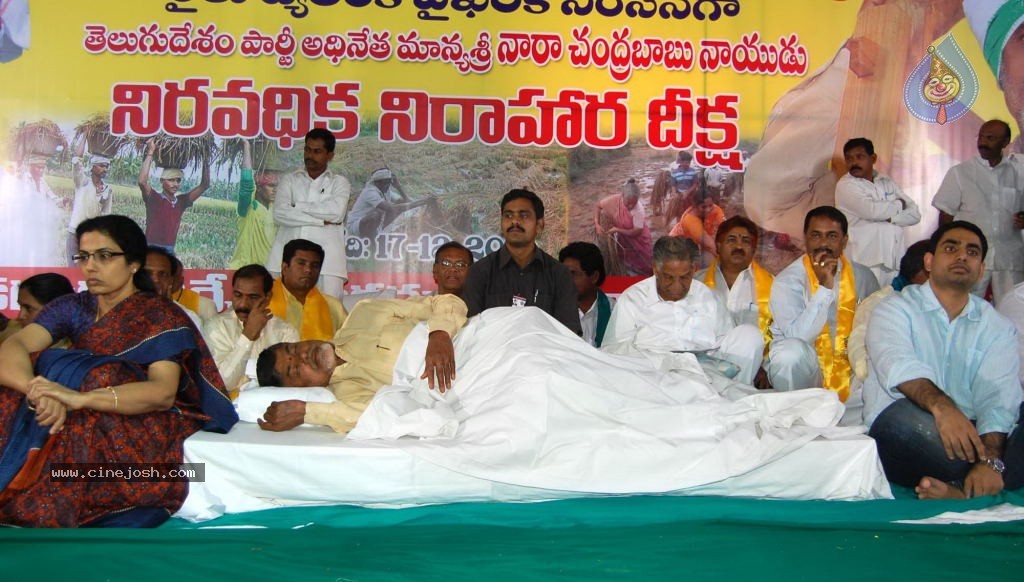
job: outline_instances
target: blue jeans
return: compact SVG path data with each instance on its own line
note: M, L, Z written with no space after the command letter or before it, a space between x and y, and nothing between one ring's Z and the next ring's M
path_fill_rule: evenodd
M915 487L925 475L947 482L963 482L972 464L958 459L949 460L941 441L933 416L905 398L892 404L879 415L871 426L869 434L876 442L883 469L889 481L905 487ZM1005 489L1012 490L1024 486L1024 434L1019 425L1008 438L1002 459L1007 467L1003 475Z

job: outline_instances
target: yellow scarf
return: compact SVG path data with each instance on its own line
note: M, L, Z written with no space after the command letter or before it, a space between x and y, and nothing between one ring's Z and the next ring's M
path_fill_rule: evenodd
M305 303L301 307L301 311L300 340L318 340L329 341L333 338L334 326L330 310L326 300L315 286L307 295ZM274 315L295 326L293 319L289 318L288 299L290 295L280 279L276 279L273 285L269 308Z
M836 342L833 341L827 320L815 344L824 381L825 388L835 391L843 403L848 399L851 368L847 353L847 342L853 327L854 314L857 302L855 283L852 265L844 256L840 256L842 267L840 275L836 327ZM819 287L819 282L811 266L810 256L804 255L803 264L807 273L812 296Z
M763 336L765 344L765 354L767 354L772 338L770 327L772 320L769 304L771 289L773 282L773 276L753 260L750 266L754 281L756 300L758 307L758 326ZM712 289L716 289L716 273L718 269L718 261L716 258L712 263L704 278L705 285Z
M199 308L199 294L192 290L183 288L178 294L177 302L188 309L198 314Z

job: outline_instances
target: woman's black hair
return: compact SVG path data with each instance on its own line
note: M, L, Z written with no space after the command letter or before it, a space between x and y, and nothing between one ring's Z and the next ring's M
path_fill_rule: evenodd
M37 300L40 304L45 305L58 297L68 294L74 293L74 288L67 278L57 273L41 273L32 276L21 282L19 289L25 291Z
M80 244L82 235L89 232L99 232L114 240L125 254L125 259L129 264L135 263L139 266L133 275L133 282L136 288L142 291L157 292L154 283L144 268L148 250L148 246L144 232L131 218L121 215L104 215L88 219L80 223L76 229L76 238Z

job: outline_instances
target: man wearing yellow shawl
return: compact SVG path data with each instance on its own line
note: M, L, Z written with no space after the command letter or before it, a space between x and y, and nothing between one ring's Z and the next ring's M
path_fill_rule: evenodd
M821 206L808 211L804 221L804 238L806 253L784 269L775 277L769 303L773 321L770 328L773 338L765 368L773 386L782 391L820 386L835 391L844 402L848 396L851 372L847 346L857 304L879 288L877 280L868 268L845 258L843 252L848 241L848 223L844 214L833 206Z
M737 215L723 222L718 229L716 236L717 257L708 268L698 272L697 279L709 287L721 293L725 298L727 307L737 325L748 324L756 326L761 332L767 351L771 341L770 325L772 321L769 300L774 277L753 259L758 240L758 226L748 218ZM771 388L765 371L761 367L754 378L754 385L760 388Z
M318 244L305 239L294 239L284 245L281 268L281 278L274 281L269 307L272 314L287 322L300 332L300 340L330 340L345 321L347 314L340 301L331 296L322 294L316 286L325 255L324 249Z

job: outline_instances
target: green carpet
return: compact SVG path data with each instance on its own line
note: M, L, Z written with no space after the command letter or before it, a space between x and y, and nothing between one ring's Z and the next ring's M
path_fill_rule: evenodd
M1007 502L1024 506L1024 495L1010 493L967 501L918 501L902 490L897 499L861 502L777 501L713 497L671 497L649 496L585 499L529 504L477 503L420 507L396 510L344 507L288 508L228 516L198 525L174 519L157 530L0 530L0 576L5 580L55 579L96 580L220 580L262 578L292 580L599 580L824 580L919 579L930 575L943 579L1012 580L1024 570L1024 522L954 525L894 524L892 520L926 518L944 511L965 511Z

